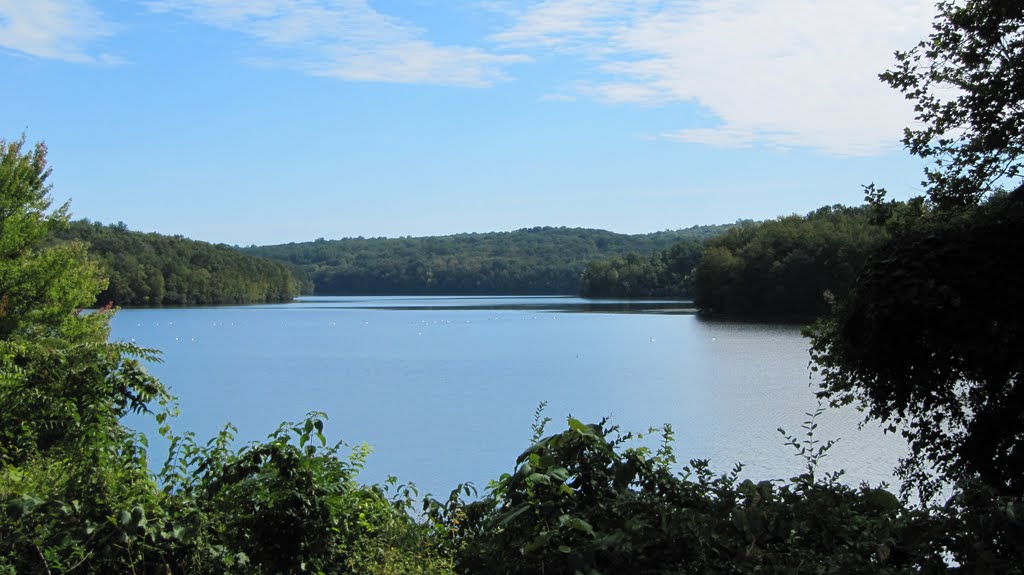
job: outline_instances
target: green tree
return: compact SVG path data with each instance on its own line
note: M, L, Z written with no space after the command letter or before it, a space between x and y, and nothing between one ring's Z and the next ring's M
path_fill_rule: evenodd
M96 266L86 258L84 245L70 244L50 249L37 249L42 241L54 230L67 224L67 205L48 213L51 203L47 181L50 171L46 166L46 147L41 143L28 150L23 139L10 142L0 139L0 339L7 340L16 335L51 333L72 320L67 317L67 311L92 305L92 295L106 284Z
M999 195L988 202L955 215L934 214L894 229L894 238L882 246L867 263L850 294L829 318L822 319L812 330L813 356L823 375L822 396L838 404L858 403L874 418L901 429L913 453L901 463L900 474L927 495L937 492L940 483L930 476L933 467L946 482L977 478L1007 494L1024 495L1024 354L1024 331L1024 283L1014 269L1024 248L1024 204Z
M911 153L934 162L925 172L925 185L932 200L941 205L963 205L977 203L983 196L1020 177L1024 147L1024 3L1014 0L939 1L933 32L909 51L896 53L897 66L881 75L882 79L914 102L917 123L905 129L903 141Z
M885 422L908 438L911 452L898 469L908 487L917 487L925 500L938 492L942 484L980 483L1001 496L1024 497L1024 353L1024 284L1018 271L1024 225L1024 194L1019 187L1009 195L999 190L1020 185L1024 119L1024 3L990 0L940 3L933 33L913 50L897 54L897 68L881 76L915 102L920 124L906 130L905 144L912 153L935 162L926 170L930 210L891 226L893 238L881 246L868 261L849 297L811 330L814 361L824 373L821 394L836 404L857 403L867 410L868 417ZM881 193L868 198L881 209Z
M90 260L83 244L75 242L44 246L46 235L67 224L67 206L51 211L45 146L26 147L24 138L12 142L0 140L0 571L7 565L17 572L63 571L87 562L96 570L113 570L140 556L124 526L108 520L136 507L140 517L155 507L155 490L146 468L144 447L135 434L120 425L120 418L130 411L144 411L152 400L167 398L164 388L140 366L137 357L154 359L149 350L107 342L109 313L82 313L105 283L96 264Z

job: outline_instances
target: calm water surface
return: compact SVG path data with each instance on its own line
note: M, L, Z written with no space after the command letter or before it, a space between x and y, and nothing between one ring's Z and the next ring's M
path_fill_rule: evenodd
M192 430L204 441L229 421L238 426L240 442L264 438L283 420L297 420L314 409L330 415L326 432L331 440L370 444L375 449L362 479L376 482L391 474L436 494L445 494L458 482L471 481L480 487L503 472L512 472L516 456L527 447L533 410L541 400L548 401L549 431L562 430L567 414L589 422L607 416L627 430L641 430L667 422L676 428L678 459L710 458L714 469L724 472L743 461L746 475L758 479L790 477L803 469L776 429L781 426L793 434L816 404L808 373L808 343L794 326L711 321L696 317L684 302L601 302L559 297L448 298L314 297L283 305L121 310L113 320L113 337L163 350L164 362L149 367L179 397L182 414L174 425L176 431ZM819 419L821 438L841 438L824 464L827 469L845 468L847 483L891 481L891 470L904 448L900 440L875 428L857 429L861 417L855 410L829 411ZM152 423L134 417L128 422L154 436ZM163 457L162 444L153 441L153 460Z

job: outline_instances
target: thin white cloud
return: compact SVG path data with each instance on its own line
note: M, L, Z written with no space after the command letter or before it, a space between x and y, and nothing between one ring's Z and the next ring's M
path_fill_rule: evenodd
M584 87L583 91L601 100L614 103L627 103L657 105L672 101L673 97L653 83L649 84L633 81L616 81L612 80Z
M838 155L869 155L897 147L901 127L912 121L911 107L901 96L880 83L876 74L892 65L892 50L908 48L928 33L933 12L932 0L863 0L856 3L821 0L546 0L533 2L517 14L513 26L493 38L511 46L551 46L585 55L594 62L586 93L611 103L662 104L673 102L696 102L717 119L718 125L683 126L665 136L680 141L731 147L764 144L786 147L807 147Z
M632 14L637 7L650 2L642 0L546 0L530 3L519 11L507 10L516 20L513 26L493 36L493 40L506 44L525 47L533 46L573 48L584 46L590 51L600 50L601 44L614 30L622 25L622 19Z
M92 54L88 48L95 40L111 35L115 29L85 0L0 0L0 47L20 53L37 57L83 63L115 64L121 62L117 57L107 54Z
M314 74L352 80L411 83L425 83L480 87L485 87L506 78L501 65L514 61L521 61L520 58L498 57L476 49L459 47L440 47L422 40L409 40L374 46L369 49L339 47L324 51L333 57L322 63L309 65L307 69Z
M281 61L312 74L351 80L484 87L506 78L504 69L508 64L528 60L523 55L495 54L475 47L438 45L422 38L422 30L375 10L364 0L253 0L243 3L230 0L156 0L146 3L153 11L180 13L203 23L248 34L280 52Z
M757 139L757 135L753 131L729 127L720 127L716 128L703 128L685 129L663 134L665 138L679 141L704 144L724 148L741 148L750 147Z
M550 102L574 102L578 100L577 96L571 94L557 93L544 94L546 95L541 96L540 100Z

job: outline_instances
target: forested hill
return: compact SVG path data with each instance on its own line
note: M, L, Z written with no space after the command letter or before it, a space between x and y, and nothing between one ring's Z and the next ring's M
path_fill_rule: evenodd
M104 305L111 301L116 305L152 305L239 304L289 301L299 292L298 282L289 269L279 263L243 253L227 245L216 245L175 236L130 231L124 224L104 225L83 220L70 223L68 228L54 232L51 241L80 240L88 244L90 253L100 261L109 280L108 287L98 295L97 304Z
M352 238L245 248L245 252L294 265L313 282L315 293L325 295L370 294L413 295L578 294L581 275L587 264L594 260L629 253L653 254L689 237L702 240L718 235L730 226L696 226L688 229L640 235L627 235L595 229L539 227L507 232L475 233L430 237L376 238Z
M592 262L585 271L581 283L581 294L586 297L692 297L703 312L721 315L782 319L809 319L829 310L825 292L835 296L846 292L856 278L869 252L887 236L883 220L908 218L920 208L919 204L890 202L873 208L863 207L826 206L804 216L792 215L761 222L745 221L704 242L681 241L669 249L650 256L631 254Z

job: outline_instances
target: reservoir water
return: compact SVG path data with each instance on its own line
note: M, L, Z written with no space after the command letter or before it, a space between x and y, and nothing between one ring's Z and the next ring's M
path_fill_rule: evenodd
M325 432L329 440L371 444L374 450L361 479L372 483L392 475L442 496L458 483L470 481L482 489L488 480L513 470L516 456L528 446L533 412L540 401L548 402L549 432L562 430L568 414L589 423L608 416L625 430L639 431L670 422L677 434L676 452L681 464L692 458L710 458L713 469L726 473L737 461L745 464L743 475L754 479L789 478L804 468L777 430L781 426L794 435L817 404L808 371L808 343L797 326L705 320L681 302L603 302L559 297L307 297L285 305L121 310L113 320L113 337L162 350L164 362L148 366L180 400L181 416L172 424L177 432L192 430L203 443L229 421L237 426L239 443L263 438L285 420L296 421L314 409L330 416ZM901 439L872 426L858 429L862 416L855 409L827 410L818 420L818 439L840 439L823 463L823 470L846 469L846 483L892 481L891 470L906 448ZM162 462L165 444L154 438L155 423L133 416L127 423L151 436L152 459Z

